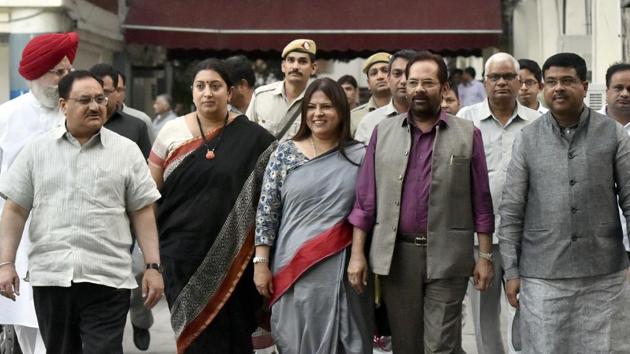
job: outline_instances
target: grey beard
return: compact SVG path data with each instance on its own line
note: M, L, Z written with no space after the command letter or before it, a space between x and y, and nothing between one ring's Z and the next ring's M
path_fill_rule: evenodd
M45 86L43 87L34 83L31 90L36 99L44 106L52 109L58 107L59 97L58 86Z

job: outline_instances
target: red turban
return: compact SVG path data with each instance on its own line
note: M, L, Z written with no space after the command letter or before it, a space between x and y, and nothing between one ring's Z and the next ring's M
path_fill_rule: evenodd
M68 57L69 61L73 62L76 54L79 38L76 32L62 33L46 34L38 36L29 41L23 51L19 67L19 73L27 80L34 80L42 76L47 72L55 67L64 57Z

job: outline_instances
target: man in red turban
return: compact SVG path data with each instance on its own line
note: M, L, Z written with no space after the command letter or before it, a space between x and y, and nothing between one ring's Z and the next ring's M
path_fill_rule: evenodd
M25 94L0 105L0 175L4 174L24 145L34 138L63 123L64 117L58 106L59 96L57 87L59 80L70 71L77 52L78 42L78 34L68 33L46 34L35 37L24 48L18 71L27 81L30 91ZM28 282L21 282L20 287L20 296L16 296L15 302L0 296L0 324L13 324L23 354L38 354L46 352L39 330L33 302L32 290ZM14 267L21 278L27 277L27 256L30 245L27 228L25 228L15 259L7 263L3 261L0 267ZM5 200L0 198L0 208L4 206Z

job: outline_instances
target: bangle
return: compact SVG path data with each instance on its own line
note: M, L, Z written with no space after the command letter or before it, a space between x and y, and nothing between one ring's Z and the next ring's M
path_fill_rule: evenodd
M10 261L6 261L8 262L2 262L0 263L0 267L11 264L12 265L14 265L14 262Z
M262 257L257 256L253 257L253 264L264 263L269 263L269 259L265 257Z

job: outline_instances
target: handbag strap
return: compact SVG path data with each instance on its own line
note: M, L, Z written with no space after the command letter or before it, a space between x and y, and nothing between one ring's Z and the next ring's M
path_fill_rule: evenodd
M289 120L287 122L280 132L275 136L277 140L281 140L281 139L286 133L290 128L300 114L301 112L300 108L302 104L295 104L287 113L284 117L290 116Z

